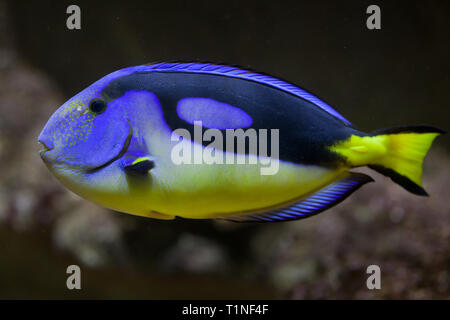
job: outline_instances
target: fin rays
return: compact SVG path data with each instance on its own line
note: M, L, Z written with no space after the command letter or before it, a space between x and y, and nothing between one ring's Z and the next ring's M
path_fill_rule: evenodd
M345 199L351 194L363 185L374 180L365 174L357 173L349 173L349 175L339 180L335 181L329 185L305 198L286 207L272 210L260 213L245 215L236 215L219 218L222 219L237 222L271 222L295 220L305 218L319 213L339 203Z

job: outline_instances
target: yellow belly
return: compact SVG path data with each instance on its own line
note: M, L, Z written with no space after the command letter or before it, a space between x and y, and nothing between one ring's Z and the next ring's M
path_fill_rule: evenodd
M256 211L290 202L321 188L335 180L344 170L338 169L334 170L317 166L305 165L299 165L280 161L279 172L274 175L260 175L260 165L209 165L205 164L197 165L174 165L170 162L157 165L148 176L141 179L127 178L123 181L115 175L111 174L109 180L102 179L102 187L97 181L92 188L85 184L81 185L68 185L72 191L89 200L111 209L132 214L162 219L168 219L178 216L186 218L201 219L221 217L242 212Z
M279 172L274 175L260 175L260 165L185 165L163 168L158 168L151 173L156 184L153 193L152 210L170 215L188 218L211 218L272 207L297 199L318 189L334 180L342 171L313 166L296 165L291 163L280 163Z

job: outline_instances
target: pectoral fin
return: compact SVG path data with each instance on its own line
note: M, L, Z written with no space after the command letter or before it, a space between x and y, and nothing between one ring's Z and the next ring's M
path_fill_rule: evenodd
M246 214L229 216L220 218L221 219L237 222L270 222L295 220L305 218L319 213L339 203L345 199L356 190L366 183L374 181L373 179L365 174L357 173L348 173L350 174L338 180L337 180L318 191L303 199L283 208L268 210L261 213Z
M145 174L155 166L154 162L152 161L150 156L125 155L122 159L122 165L126 172L135 173Z
M133 136L131 139L129 148L128 149L121 159L121 164L124 170L128 173L147 174L150 169L154 168L155 164L151 156L148 151L144 141Z

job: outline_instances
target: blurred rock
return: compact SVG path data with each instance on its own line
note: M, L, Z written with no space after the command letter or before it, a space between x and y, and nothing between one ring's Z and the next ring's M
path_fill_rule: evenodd
M127 265L129 262L122 241L122 228L113 214L102 208L88 202L84 202L74 210L58 219L55 225L53 238L56 246L70 252L84 264L91 267L98 267L112 264Z
M177 243L164 255L160 264L160 267L163 272L180 272L203 273L224 273L229 267L228 260L223 250L220 246L209 239L204 238L190 234L182 234L179 238Z
M63 99L56 87L46 76L23 63L18 56L14 47L13 34L9 27L6 6L4 1L0 1L0 84L0 129L0 179L2 183L0 190L0 197L2 203L0 207L0 220L9 224L18 230L25 230L31 227L35 222L49 223L55 213L52 207L52 203L55 198L64 193L56 181L46 169L38 154L37 136L51 113L62 103Z

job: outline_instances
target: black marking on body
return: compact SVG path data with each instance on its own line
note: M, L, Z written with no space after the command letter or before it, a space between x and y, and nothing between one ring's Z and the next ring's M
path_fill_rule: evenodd
M253 121L251 128L257 129L268 129L268 140L270 140L270 129L279 129L280 137L279 159L295 163L325 165L332 166L343 160L339 155L328 151L325 147L346 139L352 134L365 135L334 117L312 103L280 89L245 79L234 78L220 75L192 73L187 72L151 71L131 74L111 81L103 90L101 94L109 102L122 96L129 90L149 91L155 94L159 99L164 115L164 119L172 130L183 128L188 130L193 138L194 132L194 126L179 118L176 111L177 102L183 98L196 97L210 98L240 108L252 117ZM221 130L224 137L226 130ZM267 148L270 154L270 143ZM204 142L205 146L211 142Z

